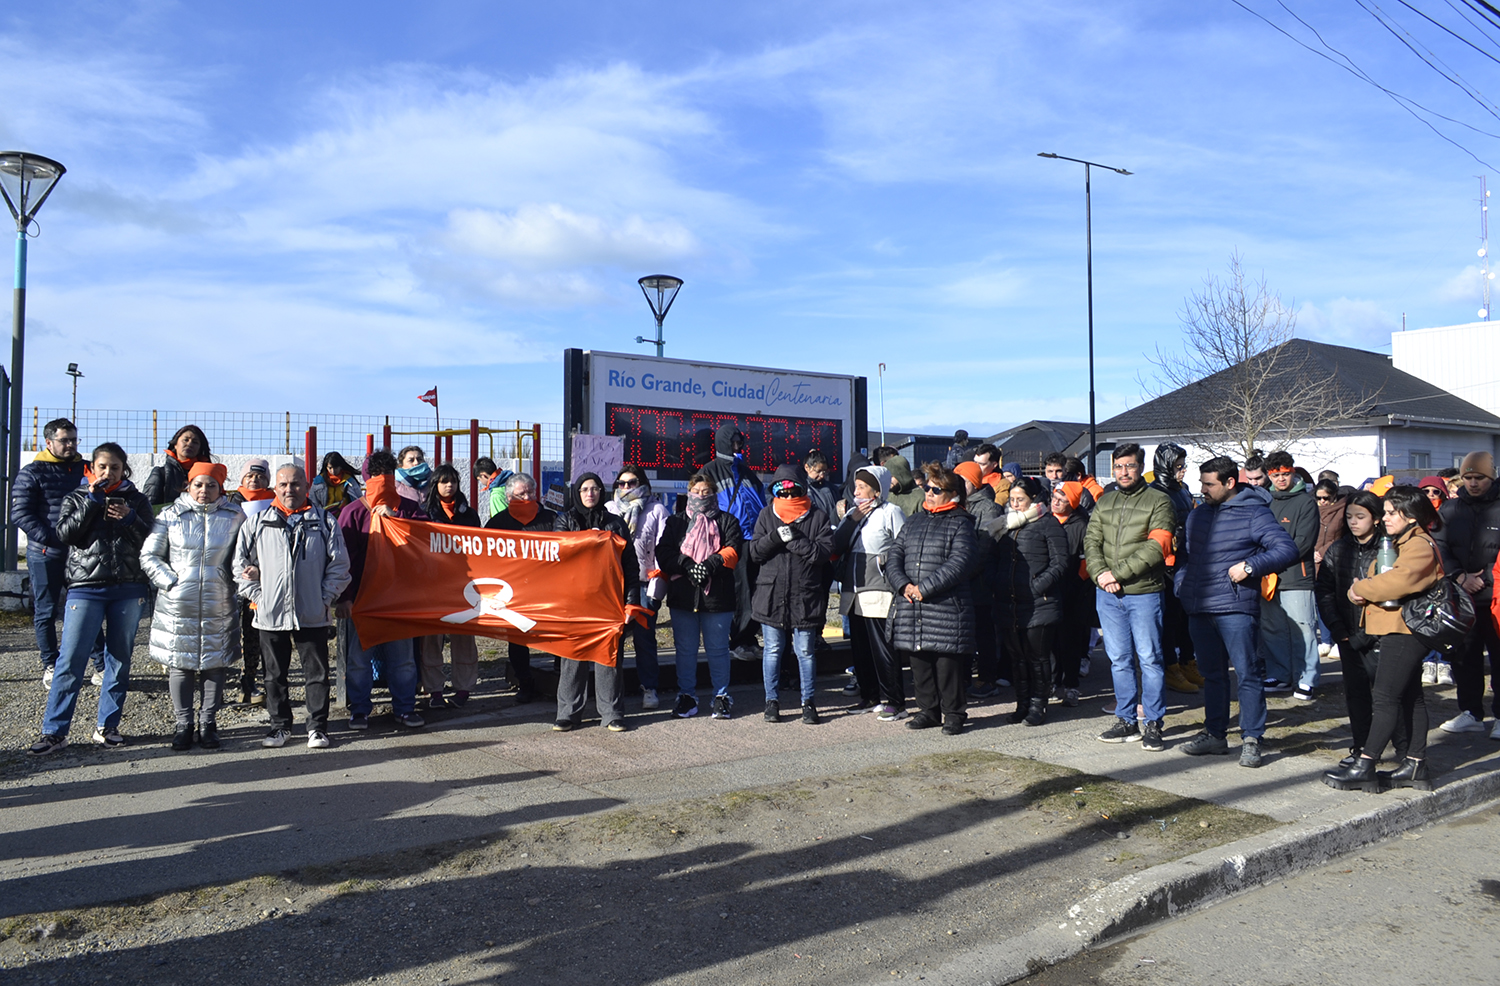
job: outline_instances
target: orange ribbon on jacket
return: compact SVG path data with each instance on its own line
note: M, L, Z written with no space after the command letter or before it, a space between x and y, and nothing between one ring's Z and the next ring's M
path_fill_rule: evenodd
M648 610L623 603L622 538L606 531L535 533L491 530L373 515L363 577L352 615L362 643L367 647L389 641L450 632L484 636L525 644L565 658L616 666L623 627L632 618L645 626Z

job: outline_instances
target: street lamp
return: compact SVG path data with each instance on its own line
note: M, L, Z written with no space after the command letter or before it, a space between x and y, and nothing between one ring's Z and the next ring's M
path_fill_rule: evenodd
M657 357L663 357L664 341L662 333L664 320L677 294L684 282L679 278L669 275L653 275L640 278L638 281L656 320L656 335L654 340L639 336L635 340L637 344L655 342ZM655 298L651 297L654 290Z
M78 364L74 362L68 364L66 372L72 379L72 410L70 418L76 427L77 409L77 380L84 375L78 368Z
M1080 159L1063 156L1053 153L1039 152L1039 157L1069 161L1083 164L1085 169L1087 286L1089 377L1089 416L1090 436L1088 466L1091 474L1097 474L1097 438L1095 404L1095 378L1092 273L1090 167L1098 167L1123 175L1132 175L1130 171Z
M6 529L4 533L4 568L8 571L17 570L18 536L10 515L9 487L20 468L20 425L23 413L22 383L23 379L27 236L36 214L66 170L63 165L46 157L18 151L0 152L0 192L16 223L15 274L13 302L13 327L7 462Z

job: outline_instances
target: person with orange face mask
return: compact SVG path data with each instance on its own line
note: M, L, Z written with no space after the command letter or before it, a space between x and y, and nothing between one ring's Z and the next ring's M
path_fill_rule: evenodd
M493 515L484 527L489 529L515 531L552 532L558 515L540 502L536 481L526 474L514 474L506 486L506 507ZM536 700L537 694L531 662L531 650L525 645L509 641L508 646L509 679L517 687L516 704L526 704Z
M373 452L366 462L369 478L361 497L345 505L337 521L349 555L351 580L338 599L335 609L339 620L339 650L344 656L350 730L368 730L375 665L379 664L391 696L396 725L403 729L420 729L426 723L414 710L418 680L416 645L413 639L390 641L367 649L360 643L356 627L350 618L365 566L372 515L379 514L410 519L428 519L415 503L396 491L396 459L386 448Z

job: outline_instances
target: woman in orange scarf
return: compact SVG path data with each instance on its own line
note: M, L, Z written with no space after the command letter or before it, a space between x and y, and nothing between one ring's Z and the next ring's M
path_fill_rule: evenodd
M188 424L179 429L168 443L164 462L152 469L142 487L142 492L155 508L175 501L180 494L187 489L189 471L197 462L211 462L212 458L208 440L203 431L195 424Z

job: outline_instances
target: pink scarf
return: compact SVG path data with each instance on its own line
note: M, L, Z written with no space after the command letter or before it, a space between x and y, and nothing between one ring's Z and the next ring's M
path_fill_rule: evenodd
M715 517L717 510L709 508L706 504L695 511L695 498L689 497L687 513L693 518L690 529L682 542L682 552L696 563L701 563L710 555L717 552L721 547L720 532ZM717 507L712 497L703 499Z

